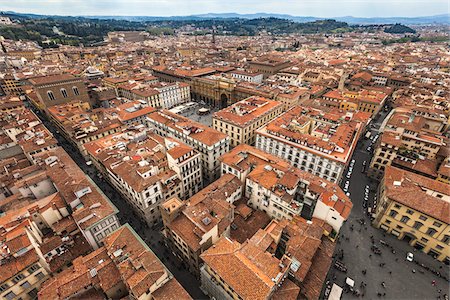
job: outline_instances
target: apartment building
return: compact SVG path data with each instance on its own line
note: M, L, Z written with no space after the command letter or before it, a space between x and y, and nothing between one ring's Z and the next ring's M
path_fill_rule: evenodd
M260 57L249 62L249 70L255 72L262 73L265 79L266 78L275 74L281 70L286 68L290 66L291 62L288 60L284 60L279 58L273 57L269 57L263 56L265 57Z
M163 234L167 245L183 262L190 272L198 276L201 263L200 254L218 241L220 237L225 236L229 237L230 233L230 226L234 217L234 206L231 204L242 197L242 184L240 180L232 175L227 175L220 178L203 189L185 202L182 201L177 198L172 198L161 204L160 209L164 226Z
M445 123L445 119L439 122L416 113L407 108L397 108L391 114L385 122L381 136L375 147L373 157L370 163L370 167L368 171L368 175L378 180L382 178L385 169L391 165L430 177L438 177L433 174L437 172L438 166L436 159L438 153L442 147L445 147L443 134L432 129L442 129Z
M132 206L140 218L149 225L154 225L160 222L159 204L165 200L174 196L184 199L188 198L202 187L202 182L200 158L200 154L192 148L176 140L169 138L165 139L158 135L150 132L143 125L139 127L131 128L123 132L100 139L86 145L87 150L93 163L101 173Z
M197 193L202 187L203 178L202 173L200 153L195 150L191 147L184 144L179 141L172 138L165 138L165 144L167 151L167 159L169 168L174 171L180 179L182 186L182 199L187 199Z
M222 174L232 174L238 177L245 185L244 193L248 205L267 214L272 218L277 220L286 219L291 220L297 216L301 216L307 219L317 218L325 221L333 228L326 234L334 239L350 213L353 204L337 184L327 181L309 173L292 167L287 161L248 145L240 145L221 157L222 169Z
M27 239L25 231L19 232L16 230L7 234L2 227L3 231L0 235L2 242L0 242L1 248L0 264L1 268L0 277L0 297L7 300L22 299L26 300L31 299L36 299L40 287L45 280L49 277L49 273L40 259L38 253L33 247L30 241Z
M263 80L263 74L261 73L251 73L244 71L240 70L236 70L230 72L231 77L236 79L239 80L251 82L260 84Z
M67 188L51 178L51 173L55 170L49 170L44 166L35 164L22 167L23 162L18 163L19 155L12 158L17 163L4 164L4 170L0 175L4 191L2 195L0 221L0 246L1 250L0 295L1 299L35 299L42 283L53 273L59 272L67 268L77 256L87 254L97 245L97 241L87 240L78 214L71 209L66 201ZM57 162L46 159L48 163L54 164ZM99 207L102 200L97 199ZM82 200L87 205L85 196ZM88 212L87 208L84 212Z
M285 281L290 282L286 279L291 267L292 260L286 255L279 259L275 257L263 247L267 246L266 240L251 239L241 244L237 241L233 241L223 236L215 245L204 252L201 256L205 263L201 269L201 286L207 293L210 298L219 299L269 299L276 295L276 292ZM296 288L297 296L301 288Z
M38 117L30 110L29 110L24 107L21 107L16 110L3 112L0 119L4 122L2 126L2 131L9 139L14 145L18 145L29 161L34 161L36 155L43 152L57 147L57 141L44 125L40 121Z
M228 151L230 140L228 136L200 123L191 120L191 119L178 115L167 110L160 110L149 115L147 119L149 127L155 130L155 132L162 136L175 138L197 150L201 154L203 179L205 184L213 181L220 177L220 164L218 161L219 157Z
M260 229L252 236L242 243L223 237L212 247L202 253L201 257L205 264L201 268L201 286L209 297L219 299L318 299L324 282L330 266L333 260L333 254L336 244L323 235L328 225L322 221L314 219L310 221L297 217L290 221L285 219L281 221L273 220L264 228Z
M148 105L157 108L169 109L180 104L185 103L190 101L190 87L187 83L181 82L170 83L162 82L157 82L157 81L149 83L137 82L134 81L130 83L128 81L117 86L118 96L126 98L130 100L142 100L146 101Z
M77 148L83 156L87 157L87 152L85 148L85 144L98 139L121 131L125 124L125 122L136 123L142 122L145 115L149 113L151 109L144 108L140 109L134 106L123 105L122 110L98 108L100 109L91 110L87 102L79 102L75 101L66 104L53 106L48 109L49 116L53 123L66 138L70 142Z
M162 108L161 100L159 96L159 92L153 88L149 86L136 83L132 84L123 84L118 87L118 92L119 96L124 97L130 100L144 100L147 104L149 106L156 108Z
M103 246L91 253L74 259L73 264L69 269L54 276L45 282L38 295L43 299L102 299L106 298L117 299L129 298L136 299L178 299L187 300L192 299L189 295L132 228L127 223L111 233L105 238Z
M182 82L177 82L172 84L166 83L160 83L154 86L155 90L159 92L159 100L163 109L169 109L183 103L190 102L190 88L189 84Z
M144 105L138 101L133 101L131 102L125 103L121 105L117 106L116 111L117 109L117 116L121 123L126 127L130 126L134 126L144 124L146 124L146 116L153 112L157 110L152 107Z
M78 166L62 148L59 147L40 154L36 157L36 163L46 169L47 173L64 200L66 204L72 212L72 216L76 225L80 230L83 236L94 249L100 247L105 236L120 226L120 224L117 216L118 210L103 193L98 187Z
M337 107L344 110L348 111L357 110L363 112L367 112L375 116L380 110L384 105L389 96L387 93L380 91L362 89L358 91L337 90L333 90L325 93L322 97L326 102L329 106Z
M260 127L265 125L272 120L280 115L283 111L283 105L279 102L260 97L253 96L238 102L213 114L213 128L228 135L230 138L230 145L233 147L242 144L247 144L251 145L255 143L256 138L255 131Z
M15 110L23 108L25 104L19 97L15 96L8 96L0 98L0 114L9 113Z
M450 221L448 213L450 209L450 196L448 185L413 173L390 166L388 166L385 171L384 176L379 186L378 195L379 202L375 212L374 226L382 229L398 238L406 241L417 249L429 254L439 260L449 264L450 262L449 252L450 238Z
M286 89L276 95L275 100L281 102L283 105L283 111L287 111L295 106L300 105L305 101L306 101L310 99L310 90L306 88L301 88L293 86Z
M274 120L267 125L257 130L256 147L268 153L273 154L287 160L295 167L335 183L340 183L345 168L348 164L355 148L360 135L363 131L368 118L367 114L359 113L343 112L339 110L331 110L327 112L318 109L307 107L295 107Z
M36 95L31 99L34 105L40 110L44 110L55 105L67 103L75 100L78 101L89 102L89 98L87 89L82 79L69 74L60 74L56 75L52 75L32 78L29 81L33 87Z

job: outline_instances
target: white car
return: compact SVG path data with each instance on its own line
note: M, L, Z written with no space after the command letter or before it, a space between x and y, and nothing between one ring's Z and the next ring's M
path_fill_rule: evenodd
M406 256L406 260L410 262L412 262L414 257L413 253L409 252L408 252Z

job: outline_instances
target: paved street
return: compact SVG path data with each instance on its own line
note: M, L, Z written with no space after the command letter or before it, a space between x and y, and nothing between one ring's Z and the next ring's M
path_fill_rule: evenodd
M134 215L132 207L119 195L109 183L101 179L96 176L97 172L95 167L86 165L84 158L81 155L62 135L58 133L55 127L44 117L40 114L38 114L44 124L53 134L60 144L78 165L99 187L103 192L119 210L118 216L121 224L129 223L151 249L170 271L191 296L195 299L208 299L199 288L199 281L193 275L183 268L179 259L172 254L168 250L163 244L160 232L161 226L157 228L149 228L144 224L140 222L138 218Z
M364 160L369 165L371 155L366 150L371 141L363 139L354 154L355 164L350 180L349 191L354 205L349 219L341 230L341 235L335 253L336 258L342 261L348 269L346 274L333 267L329 270L328 279L332 285L333 282L344 288L347 275L355 281L355 288L361 291L360 297L371 299L377 298L392 299L438 299L440 289L443 300L443 294L448 294L448 282L415 263L417 262L438 271L449 279L449 269L446 265L421 252L417 251L404 241L399 241L393 236L371 226L370 221L363 204L365 186L370 185L369 206L376 192L377 183L369 179L362 170ZM375 127L371 135L376 134L379 125L387 113L383 113L379 119L374 120ZM372 235L376 246L381 249L381 255L374 254L371 249L372 244L371 237ZM413 252L415 262L408 262L405 258L408 252ZM350 292L343 294L343 299L359 298ZM380 240L386 242L389 246L381 245ZM338 258L342 250L344 254L342 259ZM361 289L362 280L367 285ZM365 225L361 225L360 219L365 220ZM432 280L436 280L436 286L432 285ZM348 179L344 178L342 187ZM366 269L366 274L361 273ZM381 286L384 281L385 287Z

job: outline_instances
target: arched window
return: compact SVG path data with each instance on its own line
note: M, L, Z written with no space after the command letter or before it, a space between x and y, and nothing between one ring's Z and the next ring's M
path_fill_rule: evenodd
M78 88L75 86L72 87L73 93L77 96L81 95L80 94Z
M61 90L60 88L61 93L64 98L67 98L68 94L67 96L67 92L66 89L62 88Z
M52 91L47 91L47 93L49 100L54 101L55 99L55 97Z

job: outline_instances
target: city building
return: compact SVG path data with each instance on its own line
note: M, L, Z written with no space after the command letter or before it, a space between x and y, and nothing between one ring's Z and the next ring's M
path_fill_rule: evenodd
M261 73L251 73L240 70L235 70L230 72L231 77L236 79L260 84L263 80L263 74Z
M420 113L418 108L412 110L408 108L395 108L385 121L384 127L380 137L376 144L368 173L369 176L378 180L382 178L385 169L390 165L411 171L424 176L436 179L439 163L436 158L441 148L445 148L444 137L440 131L444 128L447 119L442 115L435 118L427 117Z
M234 212L232 203L242 197L242 184L240 180L232 175L224 175L184 202L175 197L168 200L161 204L160 209L164 226L164 230L163 234L167 245L183 262L190 272L198 276L201 263L200 254L218 241L220 237L225 236L229 237L230 233L230 226L234 217Z
M319 220L307 221L297 216L291 221L284 220L280 221L273 220L264 228L258 230L253 236L241 243L223 236L213 247L202 253L201 257L205 264L201 268L201 287L211 298L222 299L319 299L321 289L317 287L323 285L326 275L333 260L333 254L336 244L323 235L325 224Z
M265 79L266 78L275 74L283 69L287 68L290 66L291 62L288 60L284 60L279 58L273 57L260 57L258 58L253 60L249 62L249 69L254 72L262 73Z
M293 166L330 181L337 183L341 181L344 170L349 163L357 142L366 125L368 118L367 113L356 113L333 110L326 112L318 109L305 107L295 107L256 131L257 136L256 147L268 153L273 154L287 160Z
M126 224L109 234L104 241L104 246L86 255L74 259L73 264L69 269L55 275L45 282L39 293L39 298L44 299L121 299L125 298L140 299L180 299L185 300L192 299L184 289L130 226Z
M230 138L230 145L233 147L242 144L254 144L256 139L255 130L265 125L273 119L277 117L282 113L283 107L281 103L260 97L253 96L238 102L213 114L213 128L228 135Z
M202 167L202 172L204 180L204 184L211 182L220 177L220 164L218 161L219 157L228 151L230 140L228 136L204 125L182 116L178 115L167 110L161 110L150 114L147 118L149 127L154 129L159 135L166 137L172 137L192 147L201 153Z
M304 171L292 167L287 161L245 144L236 147L228 153L221 157L222 168L222 174L232 174L239 178L245 185L244 195L248 205L253 208L264 212L272 218L279 220L285 219L290 220L297 216L301 216L307 219L317 218L326 222L332 227L327 234L334 240L342 225L349 215L352 207L352 202L344 193L340 187L336 184Z
M78 101L89 102L89 98L87 89L82 79L69 74L59 74L57 75L52 75L32 78L28 80L33 87L35 92L34 97L30 97L33 104L40 110L45 110L53 106L60 104L64 104L73 101Z
M62 148L58 147L39 154L36 159L36 163L44 168L65 202L72 212L72 216L76 225L80 230L83 236L94 249L98 249L102 244L104 238L111 232L120 226L120 224L117 216L118 210L103 193L98 187L78 166Z
M66 138L70 142L78 149L83 156L87 157L87 152L85 148L85 144L98 139L121 131L127 122L138 124L144 120L146 115L153 110L149 107L143 107L139 104L125 104L119 109L109 109L100 108L91 110L88 102L73 101L69 103L58 105L48 108L48 114L53 123Z
M169 138L164 138L149 131L142 125L116 134L99 139L86 145L87 151L91 160L105 179L109 181L115 188L132 206L143 221L152 226L160 222L159 204L165 200L174 196L185 200L201 189L202 181L200 154L192 148L176 140Z
M211 298L218 299L270 299L285 281L291 268L292 261L286 254L280 259L275 257L265 249L271 241L269 237L263 240L255 238L247 241L242 244L224 237L222 237L215 245L204 252L201 256L205 263L201 269L201 283L203 288ZM298 295L300 288L296 289Z
M348 111L352 111L357 110L363 112L368 112L375 116L385 104L387 99L389 95L384 92L364 89L357 91L349 91L333 90L326 93L321 97L325 100L329 106L337 107L344 110Z
M379 202L375 212L374 226L378 227L395 236L399 239L405 240L417 249L429 254L439 260L449 264L450 262L449 249L450 239L450 221L448 213L450 209L450 195L448 185L413 173L390 166L388 166L384 172L384 176L379 186L378 193Z

